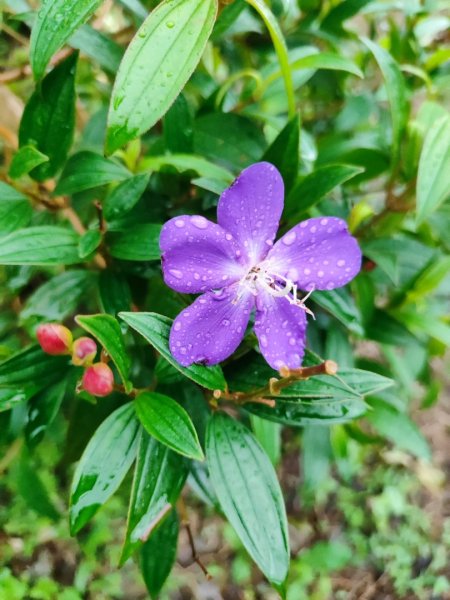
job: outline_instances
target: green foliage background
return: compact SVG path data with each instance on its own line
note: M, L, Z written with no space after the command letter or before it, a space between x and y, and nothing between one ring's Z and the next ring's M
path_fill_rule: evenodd
M450 218L449 13L444 0L328 0L184 0L50 1L4 0L0 27L0 599L156 598L178 553L178 560L162 591L163 598L200 597L213 588L225 598L355 598L364 597L445 598L450 592L450 524L444 489L448 485L449 407L446 349L450 341ZM306 367L331 359L339 364L338 376L315 376L282 389L274 408L258 403L238 405L218 399L234 418L212 413L214 390L248 393L277 376L260 358L251 332L224 367L179 367L168 350L167 337L172 318L191 300L163 286L158 241L161 225L173 215L191 213L214 218L218 196L244 167L265 159L280 169L287 188L282 230L309 216L332 215L346 219L365 253L361 274L345 289L314 293L310 300L317 319L309 323ZM36 344L36 326L46 322L65 323L77 336L91 334L109 356L116 376L116 392L98 400L77 388L82 372L65 357L46 356ZM236 475L241 468L243 481L257 470L261 487L255 498L241 494ZM284 585L289 551L285 545L284 504L289 524L291 567ZM200 565L193 560L190 533L200 556ZM144 544L141 538L152 522L158 523ZM205 565L213 579L207 583L200 566Z

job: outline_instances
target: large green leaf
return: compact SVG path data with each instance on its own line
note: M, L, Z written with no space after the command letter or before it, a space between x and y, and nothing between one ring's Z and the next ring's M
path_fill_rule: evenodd
M187 412L173 399L165 395L154 392L143 392L137 396L135 402L136 414L147 432L164 444L176 452L196 460L204 460L203 452L199 442L196 430Z
M78 49L94 61L95 61L106 71L112 74L116 73L119 67L124 51L122 47L111 39L101 32L88 25L83 25L72 35L68 43L74 48Z
M334 164L320 167L311 173L305 176L296 183L286 199L286 204L285 208L286 214L294 219L312 207L335 188L361 173L364 169L356 166Z
M361 315L352 297L347 288L339 288L331 291L317 291L313 296L315 302L324 309L333 315L335 318L346 326L348 330L357 335L362 336L364 332L361 321Z
M46 76L37 90L32 94L25 107L19 128L19 141L21 148L31 145L48 158L46 162L31 171L30 175L39 182L55 175L65 163L73 138L75 123L75 75L78 53L74 53L59 64Z
M160 260L159 239L162 225L149 223L151 224L143 224L134 226L122 231L113 231L107 234L106 241L111 255L116 258L124 260L139 261Z
M73 264L81 262L78 252L78 246L79 236L75 232L65 228L56 226L36 226L17 230L0 240L0 264L11 265L50 265Z
M94 12L103 0L43 0L32 29L30 51L30 60L34 75L37 80L41 79L44 74L48 63L53 54L64 45L69 38Z
M424 142L420 157L417 180L417 220L420 224L428 216L439 207L442 202L450 195L449 177L450 167L450 115L446 115L433 123L427 133Z
M134 460L137 452L138 442L139 422L136 417L132 403L128 403L115 411L101 424L88 444L77 466L71 488L70 525L71 533L75 535L118 488Z
M142 432L134 475L128 517L126 538L121 559L122 563L144 542L153 535L155 529L175 504L185 482L189 468L189 462L144 432Z
M225 515L234 528L248 552L268 579L275 585L282 586L287 576L289 564L289 545L286 516L283 498L274 469L269 459L255 438L245 426L223 413L218 412L211 417L207 430L206 451L211 478L215 492Z
M152 127L166 112L186 83L200 59L212 29L217 11L217 0L165 0L151 12L140 28L130 44L121 63L113 90L108 117L108 128L105 151L109 154Z
M176 511L172 510L162 523L144 544L141 551L140 560L140 566L145 583L152 600L156 600L163 586L169 575L176 558L178 537L179 533L179 520Z
M183 374L205 388L214 390L215 389L225 390L226 384L221 368L218 366L208 367L200 365L193 365L187 368L183 367L175 360L170 351L169 346L169 338L170 330L173 320L165 316L154 313L144 313L122 312L119 315L127 324L139 333L171 364Z
M405 80L398 64L390 54L383 48L374 42L367 38L362 39L374 56L383 75L390 107L392 126L392 165L395 166L399 160L400 148L408 117L409 106L407 101Z
M107 159L96 153L89 151L82 151L72 156L67 163L62 173L55 190L55 194L71 194L129 178L131 174L124 166L112 160Z
M75 319L77 323L100 342L116 366L125 386L125 391L128 392L132 390L132 384L128 379L131 363L131 361L126 349L121 329L119 324L115 318L110 315L104 314L98 314L94 315L78 315Z

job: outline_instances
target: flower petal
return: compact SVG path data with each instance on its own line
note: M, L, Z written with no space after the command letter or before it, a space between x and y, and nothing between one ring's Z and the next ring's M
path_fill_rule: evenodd
M171 351L176 360L183 366L188 366L194 363L209 365L217 364L230 356L238 346L243 338L245 331L254 302L254 298L249 292L242 296L236 301L239 285L234 284L222 289L219 293L208 292L197 298L194 303L179 314L172 325L169 342Z
M228 189L223 192L220 198L218 206L218 223L233 235L240 245L242 251L252 266L265 257L275 238L284 204L284 185L280 174L274 166L266 162L260 162L249 167L242 172Z
M160 246L162 253L162 264L165 283L174 290L185 293L198 293L211 289L223 287L242 278L246 270L239 262L239 247L233 239L232 235L216 224L199 215L174 217L163 226L160 238Z
M257 310L254 329L258 339L261 352L265 359L271 367L277 370L284 366L291 368L297 368L301 366L305 348L306 331L307 321L305 311L299 307L292 304L284 297L274 297L265 292L259 292L256 301Z
M345 285L356 276L361 267L361 251L356 240L349 234L346 222L338 218L332 217L320 217L306 220L294 227L278 240L269 253L266 260L270 266L270 270L289 279L305 290L315 289L320 290L330 290Z

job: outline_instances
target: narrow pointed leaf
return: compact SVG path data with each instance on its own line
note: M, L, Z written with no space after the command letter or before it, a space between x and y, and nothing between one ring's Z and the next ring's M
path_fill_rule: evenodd
M236 531L245 547L267 578L275 585L282 585L286 578L289 565L289 546L285 508L282 494L272 465L268 457L252 434L245 426L223 413L215 413L208 424L206 443L206 453L213 485L223 512Z
M75 76L78 53L74 53L59 64L45 77L38 89L32 94L25 107L19 128L19 142L22 150L29 145L35 146L36 150L46 156L46 161L40 160L43 164L31 170L30 175L39 182L54 176L64 165L73 140L75 124Z
M81 262L78 252L79 237L77 233L66 228L55 226L35 226L24 229L18 229L0 240L0 264L9 265L52 265L73 264Z
M195 428L187 412L173 399L165 395L154 392L143 392L137 396L135 402L136 414L147 432L174 451L193 459L204 461L204 457Z
M145 338L167 361L184 375L207 389L216 389L225 390L226 384L222 370L219 366L207 367L200 365L193 365L187 368L183 367L175 360L170 351L169 346L169 340L170 328L172 324L172 319L156 313L144 313L122 312L118 315L122 319L131 327Z
M217 11L217 0L164 0L150 14L144 22L128 47L119 69L112 95L108 118L108 128L105 151L109 154L152 127L167 111L190 77L200 59L212 29Z
M95 315L78 315L75 319L77 323L100 342L116 366L123 381L127 393L132 390L132 384L128 379L131 363L129 356L126 349L121 329L119 324L115 318L110 315L104 314L97 314Z
M129 556L157 531L160 523L167 515L175 504L184 485L189 469L189 461L174 452L142 430L135 469L129 509L126 538L122 552L121 563L125 562Z
M138 440L139 422L135 415L133 404L128 403L115 411L101 424L88 444L77 466L71 488L70 526L72 535L77 533L118 488L130 467L136 456Z
M49 157L41 152L32 145L23 145L14 156L9 171L9 175L12 179L16 179L28 174L33 170L43 163L48 162Z
M59 50L76 30L89 19L89 18L100 5L103 0L43 0L32 29L30 52L30 60L35 79L40 80L45 73L46 68L53 54Z

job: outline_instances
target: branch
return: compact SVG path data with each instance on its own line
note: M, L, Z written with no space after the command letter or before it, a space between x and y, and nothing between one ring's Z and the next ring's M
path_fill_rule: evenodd
M250 402L264 404L273 408L276 404L275 400L266 396L277 396L285 388L297 381L309 379L311 376L320 375L335 375L338 370L338 364L331 360L327 360L319 364L309 367L303 367L296 369L290 369L286 367L282 367L279 372L281 379L274 377L270 378L269 382L265 386L249 392L232 392L217 390L213 392L212 404L217 405L217 400L225 400L240 405Z

